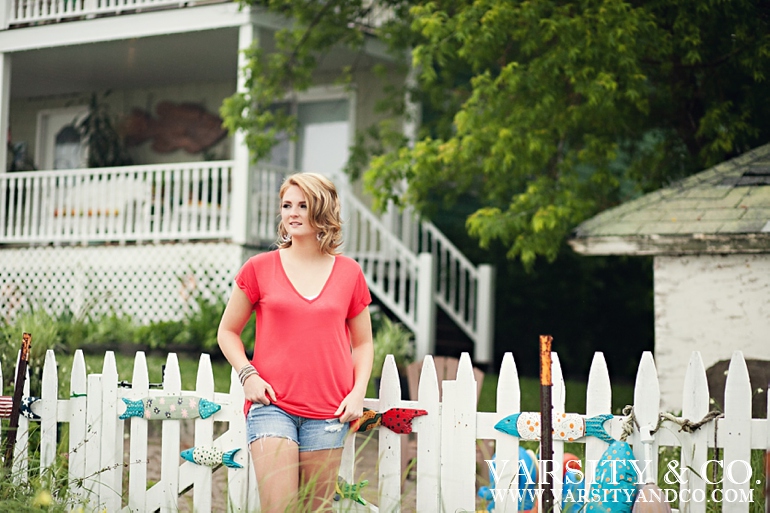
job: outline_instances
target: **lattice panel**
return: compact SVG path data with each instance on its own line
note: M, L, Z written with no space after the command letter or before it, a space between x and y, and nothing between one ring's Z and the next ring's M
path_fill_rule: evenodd
M229 296L235 274L246 256L241 246L227 243L172 243L123 246L59 247L35 247L0 249L0 311L5 318L13 318L21 309L42 307L58 316L68 308L76 315L115 313L130 315L134 320L143 323L165 320L178 320L191 308L198 294L207 299L219 297L225 299Z

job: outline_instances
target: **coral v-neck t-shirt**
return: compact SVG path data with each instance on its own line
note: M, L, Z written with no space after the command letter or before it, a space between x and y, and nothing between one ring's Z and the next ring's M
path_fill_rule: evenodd
M346 321L355 317L372 301L361 267L354 259L340 255L336 255L331 273L319 295L312 299L307 299L297 292L284 271L278 251L271 251L251 257L243 266L234 281L253 304L256 314L255 347L252 363L265 381L271 385L276 395L275 405L292 414L314 419L328 419L333 417L341 402L353 388L354 381L351 343Z

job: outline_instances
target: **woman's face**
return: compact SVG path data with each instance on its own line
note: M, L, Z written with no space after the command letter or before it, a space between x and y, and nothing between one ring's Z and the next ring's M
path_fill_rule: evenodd
M306 236L316 236L316 231L311 226L309 220L309 209L304 194L298 186L292 185L286 190L284 195L281 200L281 221L286 231L292 238Z

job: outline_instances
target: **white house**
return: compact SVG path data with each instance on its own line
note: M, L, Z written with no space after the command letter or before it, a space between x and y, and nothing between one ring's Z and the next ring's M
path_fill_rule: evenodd
M570 243L577 252L588 255L653 255L654 261L655 358L661 386L661 398L664 408L675 411L681 407L684 374L681 370L682 363L689 361L692 351L700 351L706 368L719 361L730 359L733 351L741 350L747 359L770 360L770 143L667 187L603 212L578 226Z
M359 189L340 173L356 130L367 126L376 118L374 106L382 93L372 69L376 64L391 66L393 81L404 80L378 40L370 37L360 54L341 49L325 54L310 91L287 94L285 105L299 117L298 140L282 142L273 152L271 162L252 164L241 133L229 138L221 129L217 111L223 100L241 88L242 51L255 42L270 50L275 31L288 22L257 9L243 8L231 1L127 0L4 0L0 5L0 133L8 134L9 146L0 148L0 310L7 317L25 305L42 306L58 312L68 308L75 313L117 310L144 322L181 317L194 294L226 296L237 268L249 255L266 249L275 239L278 187L283 177L296 170L321 172L333 176L341 191L345 222L345 252L360 261L374 295L416 334L419 356L434 351L436 306L443 309L474 343L474 360L489 363L492 358L493 268L473 265L431 224L397 212L381 217L371 213ZM74 129L90 112L91 100L130 129L129 166L88 168L85 156L88 141ZM335 71L349 65L354 69L352 87L334 85Z

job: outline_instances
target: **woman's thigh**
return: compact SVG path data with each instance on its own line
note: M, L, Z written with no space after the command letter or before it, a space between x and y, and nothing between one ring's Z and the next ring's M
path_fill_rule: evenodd
M311 419L307 419L303 418L300 422L299 429L299 450L301 453L314 451L336 449L341 449L344 445L345 438L349 432L349 423L340 423L338 418L334 418L325 420Z
M247 435L258 484L262 511L267 512L284 512L296 498L299 485L299 453L297 441L298 435L297 427L293 420L278 408L274 407L254 405L249 412L247 419Z

